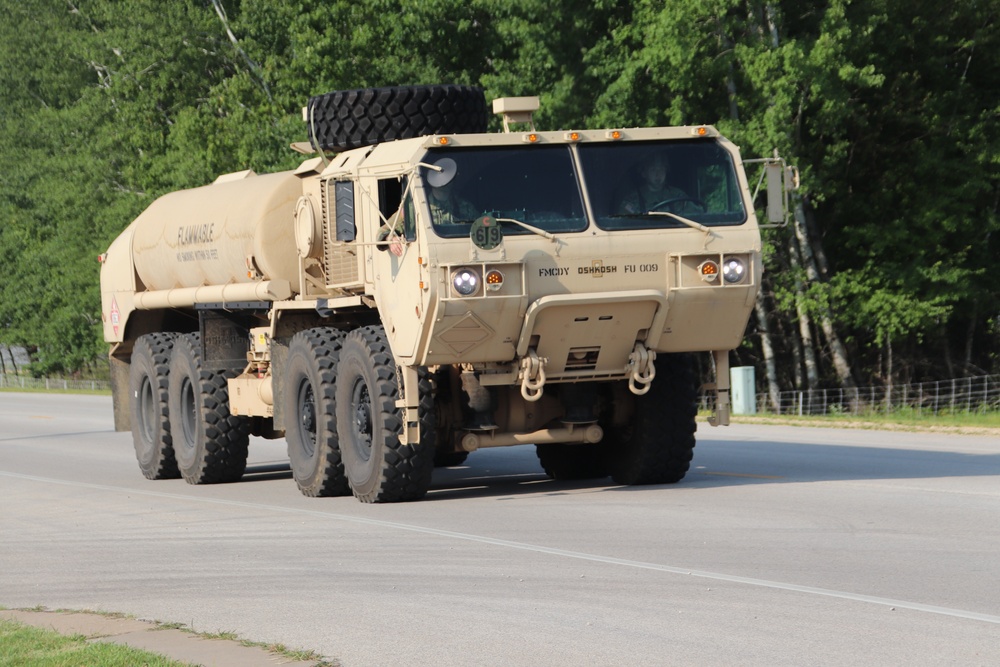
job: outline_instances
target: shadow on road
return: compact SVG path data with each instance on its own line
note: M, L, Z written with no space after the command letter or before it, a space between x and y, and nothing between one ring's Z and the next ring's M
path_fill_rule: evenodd
M934 479L1000 475L1000 443L995 452L977 453L895 447L769 441L705 440L697 445L691 468L684 480L677 484L628 487L616 484L609 478L569 481L550 480L541 469L532 446L475 451L462 466L435 469L432 483L426 499L431 501L464 498L491 497L501 500L507 497L534 495L558 495L646 489L705 489L749 485L874 480ZM251 482L292 479L288 461L271 460L249 464L242 481ZM906 437L887 433L886 438Z
M765 441L740 442L730 441L709 441L698 444L688 475L678 484L627 487L615 484L610 478L575 481L557 481L549 479L540 469L532 448L513 448L505 451L491 450L472 453L464 466L437 470L427 499L448 499L460 497L498 497L532 494L575 494L584 492L639 491L652 488L701 489L750 485L875 480L936 479L987 476L1000 476L1000 443L995 453L973 454L963 452L920 450L849 445L811 444Z

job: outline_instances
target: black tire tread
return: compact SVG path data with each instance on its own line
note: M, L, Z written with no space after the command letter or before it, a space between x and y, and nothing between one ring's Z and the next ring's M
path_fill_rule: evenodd
M482 89L470 86L450 85L431 85L427 86L401 86L335 91L310 98L307 109L311 124L309 131L313 144L324 150L346 150L401 139L437 134L482 133L487 131L488 116L485 96Z
M293 454L293 441L286 436L295 481L301 493L308 497L326 497L350 495L351 490L345 474L342 457L337 438L335 395L337 364L344 337L343 332L332 328L320 327L297 332L289 345L290 351L298 345L306 345L312 366L316 371L319 382L313 386L315 400L319 401L321 396L332 407L327 420L323 420L322 434L317 426L316 446L321 448L320 460L316 462L316 469L296 471L296 458ZM290 400L297 400L292 397L295 392L290 381L286 385ZM317 414L317 425L321 422ZM285 414L295 414L287 410Z
M168 402L168 385L170 357L177 334L173 332L159 332L140 336L135 342L132 355L132 363L136 364L138 358L144 358L149 361L155 375L153 384L157 393L158 409L157 416L160 438L158 443L152 443L155 451L154 461L145 466L139 459L140 469L146 478L151 480L174 479L181 477L174 454L170 428ZM141 427L135 404L137 388L130 382L130 399L133 408L132 416L133 439L136 447L138 459L141 435L139 431Z
M636 397L635 412L631 428L616 431L605 450L612 478L616 483L630 485L675 483L683 479L689 469L695 445L697 402L697 385L692 356L688 354L660 354L656 361L656 376L647 394Z
M442 369L432 373L423 368L429 386L421 385L421 405L424 410L432 410L431 420L421 424L433 429L433 436L435 445L434 468L440 468L458 466L465 462L469 455L467 451L453 451L453 445L455 430L450 412L452 408L448 372ZM426 413L422 413L421 418L423 423Z
M434 441L403 444L398 440L403 428L401 409L396 406L398 391L395 363L384 330L381 326L369 326L353 330L345 339L341 357L356 351L367 356L376 380L375 385L368 388L373 404L373 421L379 420L383 427L377 431L382 435L381 443L372 442L372 458L381 451L381 459L373 462L378 468L378 481L371 490L360 490L352 486L353 493L359 501L369 503L405 502L419 499L425 495L430 485L433 468ZM348 430L338 420L342 443ZM338 410L352 410L353 406L343 405L338 401ZM338 373L338 382L346 377Z
M191 333L179 338L175 346L175 355L179 352L189 354L198 370L197 385L198 416L203 427L203 442L197 444L205 450L196 456L195 465L187 470L180 470L184 478L189 484L209 484L234 482L240 480L246 469L249 439L249 423L247 419L232 415L229 409L228 388L227 379L237 376L238 370L206 368L202 363L200 333Z

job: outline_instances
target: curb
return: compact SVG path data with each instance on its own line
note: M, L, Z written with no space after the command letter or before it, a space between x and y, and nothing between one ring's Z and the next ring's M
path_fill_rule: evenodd
M0 610L0 618L69 635L83 635L88 641L120 644L162 655L175 660L205 667L315 667L337 663L293 660L260 647L244 646L239 641L201 637L189 631L167 628L154 622L83 612L64 612L13 610Z

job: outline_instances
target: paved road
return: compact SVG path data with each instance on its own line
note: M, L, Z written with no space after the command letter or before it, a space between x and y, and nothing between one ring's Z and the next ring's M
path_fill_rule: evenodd
M531 447L475 452L465 467L440 471L425 502L370 507L350 498L310 499L300 496L288 472L283 442L253 441L249 474L238 484L202 487L143 479L133 459L130 435L112 431L110 398L0 393L0 605L113 611L317 651L350 667L374 665L688 665L997 664L1000 659L1000 444L996 438L738 425L722 430L700 425L694 469L680 486L626 488L600 483L555 483L542 476Z

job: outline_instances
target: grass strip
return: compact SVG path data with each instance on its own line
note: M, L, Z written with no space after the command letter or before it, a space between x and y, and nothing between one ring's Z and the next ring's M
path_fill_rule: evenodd
M67 635L5 619L0 619L0 667L79 667L84 664L90 667L191 667L189 663L180 662L146 651L112 643L90 642L82 635Z

